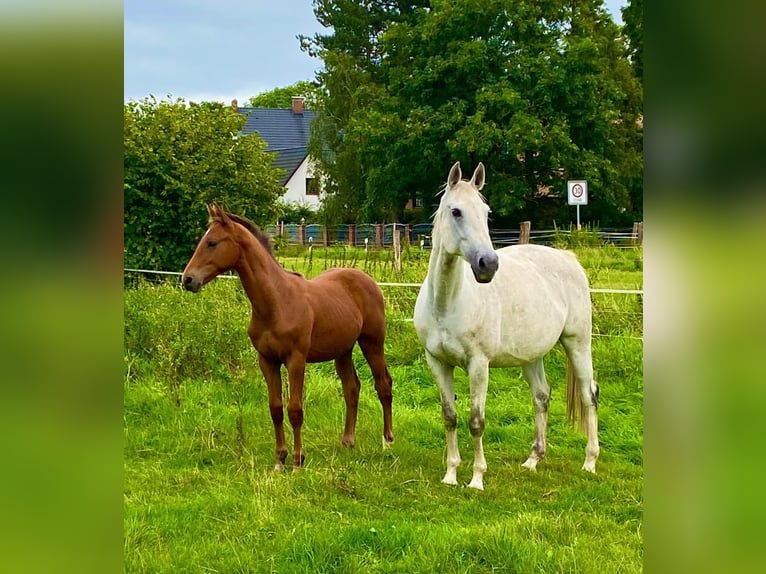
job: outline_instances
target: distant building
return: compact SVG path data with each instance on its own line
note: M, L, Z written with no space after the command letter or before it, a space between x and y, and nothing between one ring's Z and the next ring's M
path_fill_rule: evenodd
M237 107L238 111L248 117L242 132L246 136L256 131L262 140L268 144L266 151L278 153L273 165L287 171L280 183L288 189L282 198L283 203L303 205L316 209L320 206L319 186L313 175L313 171L308 155L308 144L311 125L315 116L313 111L304 109L304 101L302 97L292 97L292 109ZM231 103L236 106L236 101Z

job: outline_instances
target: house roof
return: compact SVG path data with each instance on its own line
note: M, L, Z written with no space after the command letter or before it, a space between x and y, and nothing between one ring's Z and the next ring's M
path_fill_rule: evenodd
M280 185L284 185L290 178L308 154L308 143L310 132L310 127L315 115L313 111L305 110L301 113L295 113L290 109L282 109L239 107L238 111L246 116L246 123L242 131L243 135L249 135L256 131L267 144L266 151L279 152L273 165L286 170L286 176L280 181Z

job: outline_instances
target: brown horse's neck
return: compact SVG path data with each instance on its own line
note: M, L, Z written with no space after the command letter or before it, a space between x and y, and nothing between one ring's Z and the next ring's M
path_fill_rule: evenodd
M247 296L251 303L254 316L261 320L268 320L280 306L279 302L286 295L285 284L288 275L261 243L248 231L243 228L240 241L241 255L235 267Z

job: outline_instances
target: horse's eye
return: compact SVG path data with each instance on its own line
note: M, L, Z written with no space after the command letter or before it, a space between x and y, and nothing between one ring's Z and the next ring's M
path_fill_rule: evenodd
M453 208L451 211L452 215L457 218L462 216L461 210L457 208Z
M218 242L214 240L209 240L207 243L208 247L212 248L216 246Z

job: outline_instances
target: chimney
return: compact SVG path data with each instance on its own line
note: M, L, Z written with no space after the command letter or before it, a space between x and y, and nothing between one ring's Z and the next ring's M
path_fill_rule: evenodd
M303 97L299 96L292 96L292 110L293 114L303 114L304 110L304 101Z

